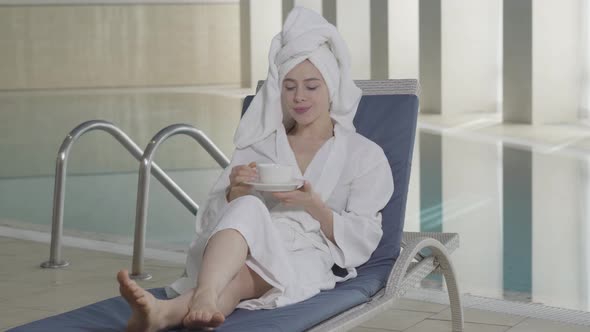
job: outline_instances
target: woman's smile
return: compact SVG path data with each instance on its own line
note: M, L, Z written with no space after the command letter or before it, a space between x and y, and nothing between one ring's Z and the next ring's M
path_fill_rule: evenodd
M302 114L306 112L311 109L311 106L304 107L302 106L297 106L299 107L295 107L294 110L297 114Z

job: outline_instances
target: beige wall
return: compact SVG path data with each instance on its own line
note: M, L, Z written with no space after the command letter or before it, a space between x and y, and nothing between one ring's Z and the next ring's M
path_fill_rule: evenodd
M238 86L240 81L239 3L224 4L144 5L70 5L48 6L0 6L0 154L2 158L0 177L53 175L56 152L66 134L77 125L87 120L98 119L114 122L143 148L158 130L173 123L186 123L201 129L229 156L233 150L232 138L240 115L242 99L248 92L227 88L207 88L202 86L223 85ZM123 148L105 133L89 133L73 148L69 171L83 174L136 171L139 166ZM161 148L155 160L165 169L217 167L213 160L190 138L173 138Z
M132 5L0 6L0 90L84 87L162 86L239 83L240 79L239 42L239 4Z

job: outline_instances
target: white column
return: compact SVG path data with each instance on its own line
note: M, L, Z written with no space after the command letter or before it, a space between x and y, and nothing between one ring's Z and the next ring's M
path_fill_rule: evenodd
M504 0L504 21L503 26L504 34L504 105L503 110L504 122L526 123L535 125L557 123L578 121L581 100L584 63L584 23L588 18L584 15L586 0L565 0L557 2L549 0Z
M240 0L240 14L242 62L242 87L256 87L257 81L266 79L268 68L268 53L272 38L281 30L282 24L282 5L281 1L271 0Z
M442 79L441 88L442 113L446 115L469 112L495 112L498 108L499 100L499 83L501 79L501 57L499 52L501 45L501 0L480 0L476 1L441 1L441 75Z
M419 78L419 39L418 22L419 12L418 1L412 0L389 0L388 11L389 22L388 29L389 78Z
M501 298L503 281L502 272L503 229L502 220L502 151L500 144L475 142L452 136L444 136L442 143L442 190L443 232L457 232L461 237L461 247L452 254L460 281L462 292L471 292L480 295ZM464 236L469 234L478 234L478 236Z
M532 169L533 181L533 216L534 224L532 228L532 302L548 303L552 306L587 310L588 280L586 279L588 270L587 235L587 220L583 214L584 207L587 203L587 197L582 197L587 190L588 180L583 178L582 168L586 166L586 162L577 159L547 154L534 153Z
M580 12L581 17L581 22L583 26L581 39L582 51L582 61L583 65L582 74L582 90L580 98L580 104L579 111L581 119L587 122L590 122L590 2L586 1L582 1L582 9Z
M337 0L337 7L336 20L338 29L349 48L351 54L352 62L351 74L354 79L370 79L371 68L370 65L371 61L370 44L370 10L369 1L347 0Z
M532 73L533 81L533 124L542 124L577 121L578 117L578 109L581 91L580 86L581 80L580 73L582 69L580 38L582 34L582 17L579 13L585 0L563 0L559 1L547 0L535 0L532 7L533 11L533 39L532 43L533 65Z
M501 11L501 0L488 0L461 2L453 1L429 0L419 2L419 59L421 84L423 89L421 107L423 112L448 115L469 112L495 112L498 108L501 71L500 43Z

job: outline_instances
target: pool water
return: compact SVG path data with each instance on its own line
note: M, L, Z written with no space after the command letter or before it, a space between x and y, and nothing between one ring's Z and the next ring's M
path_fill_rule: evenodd
M118 239L125 238L132 240L134 231L137 190L137 173L119 173L117 174L82 175L67 175L64 214L64 229L90 233L98 233L108 240L110 235ZM196 217L167 191L154 177L151 178L146 241L160 247L164 246L171 249L184 249L192 238L195 227ZM0 202L1 219L14 220L21 220L31 224L50 226L52 213L53 176L1 179L0 195L3 199ZM209 189L221 172L221 169L201 169L197 170L170 171L166 173L202 208Z
M451 256L457 272L461 292L488 297L515 299L586 311L590 310L590 245L588 241L590 233L590 163L584 154L541 150L507 144L501 141L485 141L421 130L416 142L405 229L409 231L438 231L459 233L462 246ZM137 183L137 173L130 172L83 175L71 175L67 177L64 225L65 229L121 237L131 240L133 236ZM0 220L21 221L23 225L43 225L48 230L51 223L53 176L0 178ZM193 237L195 217L156 181L152 179L147 229L147 246L163 246L177 250L184 250ZM220 173L220 169L192 169L166 172L199 204L204 204L208 190ZM441 287L441 278L430 278L424 283L424 287Z

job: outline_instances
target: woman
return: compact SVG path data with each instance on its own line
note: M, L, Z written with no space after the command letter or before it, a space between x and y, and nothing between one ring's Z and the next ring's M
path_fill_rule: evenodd
M379 146L355 132L352 121L362 93L349 76L350 65L347 48L334 26L313 11L296 7L287 18L282 32L273 39L269 56L269 75L264 85L254 99L240 122L234 138L236 148L231 162L212 189L204 215L197 227L197 236L189 248L186 275L166 289L171 300L158 300L129 279L126 271L120 271L117 276L122 296L127 300L133 312L127 328L133 331L156 331L180 325L190 328L219 326L236 307L248 309L270 309L302 301L324 290L333 288L336 282L356 277L356 267L366 262L377 246L382 235L380 210L387 204L393 192L393 180L387 159ZM257 192L244 183L256 181L256 162L292 165L297 171L297 176L305 180L301 189L288 192ZM331 268L335 264L349 271L345 277L336 277Z

